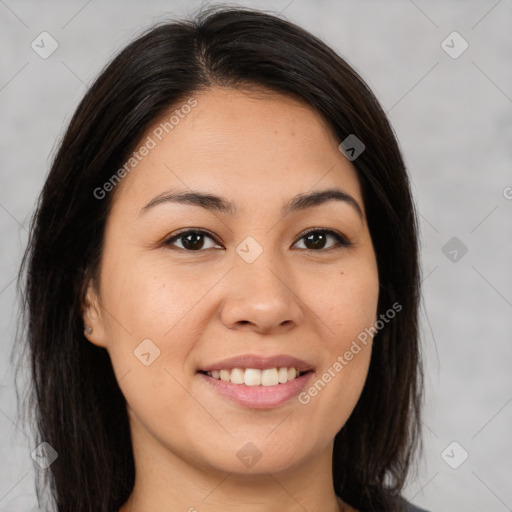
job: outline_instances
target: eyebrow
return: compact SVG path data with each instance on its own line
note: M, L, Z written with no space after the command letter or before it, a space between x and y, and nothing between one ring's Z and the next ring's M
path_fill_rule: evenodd
M138 215L144 214L149 210L160 204L167 203L187 204L201 207L208 210L226 214L235 217L239 213L235 203L226 199L213 194L196 191L187 192L185 191L170 191L158 195L142 208ZM325 190L299 194L290 199L282 208L282 216L284 216L332 201L341 201L353 207L362 221L364 216L361 208L357 201L349 194L343 190L330 188Z

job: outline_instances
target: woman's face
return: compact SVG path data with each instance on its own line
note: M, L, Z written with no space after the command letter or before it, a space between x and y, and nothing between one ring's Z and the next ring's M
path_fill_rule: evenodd
M89 286L83 322L94 329L88 340L108 350L119 385L126 398L135 452L150 452L153 461L179 458L204 470L244 473L277 472L331 452L333 438L350 416L364 385L371 354L371 338L355 352L353 340L376 321L379 286L376 259L364 213L362 194L354 167L342 153L324 121L313 109L288 97L275 94L264 96L217 88L194 95L198 105L180 110L182 116L167 134L157 122L139 143L149 148L117 186L106 229L99 279L99 296ZM310 201L299 197L334 189L353 198ZM206 194L209 198L186 201L171 201L171 194ZM293 366L310 371L294 379ZM345 238L353 245L342 245Z

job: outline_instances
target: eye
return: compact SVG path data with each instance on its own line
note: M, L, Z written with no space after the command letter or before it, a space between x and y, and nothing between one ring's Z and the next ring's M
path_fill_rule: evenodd
M204 237L208 238L213 241L215 241L211 235L205 231L201 230L188 230L180 233L168 239L163 243L166 245L174 245L174 241L182 240L183 242L181 247L178 246L178 248L189 251L198 251L204 248ZM212 247L206 247L207 249Z
M347 247L353 245L346 237L332 230L324 229L314 229L303 234L299 240L305 240L306 250L310 250L314 252L319 252L323 249L325 249L326 240L330 237L334 239L336 243L327 248L330 249L335 248L337 244L340 247Z
M300 237L299 241L304 239L306 245L305 250L309 250L315 252L320 252L325 249L326 240L330 237L335 240L335 243L326 249L332 249L336 247L347 247L353 245L346 237L332 230L324 229L311 229ZM170 246L175 246L181 249L191 252L196 251L196 252L214 247L215 245L209 247L205 247L204 239L207 238L214 242L216 241L211 234L203 230L187 230L173 236L165 241L163 245ZM181 240L181 246L174 243ZM220 248L218 244L215 246Z

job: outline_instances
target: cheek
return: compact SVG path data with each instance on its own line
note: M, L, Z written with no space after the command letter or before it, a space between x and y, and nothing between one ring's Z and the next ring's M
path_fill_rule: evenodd
M108 322L117 334L122 326L135 337L154 337L162 340L170 330L181 327L180 320L188 315L205 292L206 281L194 274L185 272L178 268L142 258L124 264L105 266L105 269L109 268L104 281L105 295L105 304L110 306L111 315L116 321Z
M103 299L108 337L108 350L116 376L123 391L128 382L141 379L140 389L148 391L153 397L157 389L164 389L177 397L183 391L169 373L181 382L186 378L183 374L187 359L204 329L204 323L208 316L204 310L206 301L202 301L207 290L214 286L219 277L214 271L201 276L191 265L188 269L179 268L161 259L134 257L130 260L120 254L118 258L113 257L104 262ZM146 404L143 397L141 407L151 407L151 401ZM138 388L133 390L133 400L137 400ZM144 367L144 357L150 365Z
M323 329L326 334L326 341L331 350L341 350L361 333L374 324L376 320L379 292L379 285L378 274L375 266L351 262L335 273L331 272L327 276L310 275L303 288L308 291L306 296L308 304L316 315L323 323Z
M309 288L316 291L307 296L315 314L321 321L322 338L325 355L323 366L302 397L301 402L314 410L314 414L326 419L333 431L338 431L350 415L358 400L365 383L371 357L373 330L376 321L379 291L378 273L371 257L367 263L362 260L345 266L337 273L337 278L317 280L317 286Z

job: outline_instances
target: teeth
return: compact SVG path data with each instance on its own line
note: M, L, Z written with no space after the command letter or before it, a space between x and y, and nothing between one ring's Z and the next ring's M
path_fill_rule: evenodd
M243 370L238 368L236 368L231 371L230 379L232 383L240 384L244 384L245 379ZM213 377L213 373L212 371L212 375Z
M279 383L286 383L288 380L288 368L284 367L283 368L279 368L278 375L278 379Z
M262 371L258 369L246 369L245 372L244 377L244 381L245 385L250 386L257 386L261 384L261 381Z
M250 368L245 369L237 368L230 370L215 370L206 372L207 375L216 379L237 384L244 384L248 386L274 386L279 384L283 384L287 382L295 379L301 375L300 371L293 367L288 368L282 367L280 368L271 368L262 370Z
M276 385L279 383L278 378L278 371L275 367L271 369L266 369L261 372L261 384L264 386L271 386Z

